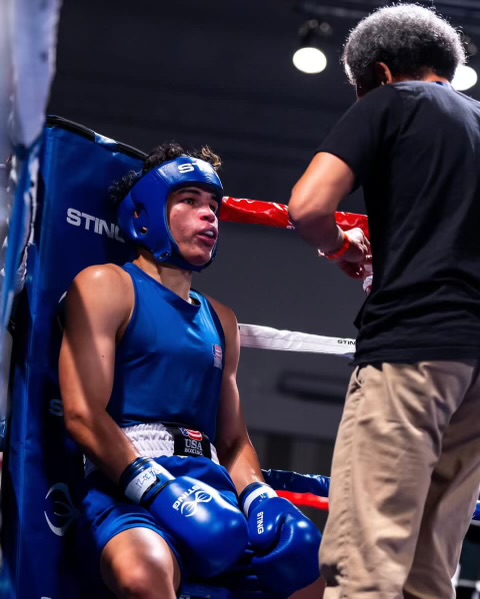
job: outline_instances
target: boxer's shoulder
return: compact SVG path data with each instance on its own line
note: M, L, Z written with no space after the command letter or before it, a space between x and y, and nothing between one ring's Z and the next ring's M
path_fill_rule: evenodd
M98 315L108 312L109 317L124 319L124 314L130 314L134 301L134 293L133 286L130 276L120 267L114 264L102 264L88 267L80 272L75 278L67 294L67 312L69 307L87 312L94 312Z
M108 263L106 264L102 264L90 266L84 269L78 273L73 282L73 286L80 287L85 287L94 286L98 288L100 286L108 286L110 287L115 285L124 286L129 282L130 278L126 271L121 267L115 264Z

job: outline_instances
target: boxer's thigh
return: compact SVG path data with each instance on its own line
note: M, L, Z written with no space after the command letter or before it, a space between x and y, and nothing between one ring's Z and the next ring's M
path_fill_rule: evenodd
M174 553L164 538L151 528L130 528L114 536L107 544L102 552L100 566L102 577L107 586L118 596L128 596L173 599L180 585L181 579L180 567Z

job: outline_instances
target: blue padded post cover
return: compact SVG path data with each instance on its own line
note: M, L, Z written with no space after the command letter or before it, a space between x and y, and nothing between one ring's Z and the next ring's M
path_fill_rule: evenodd
M82 590L77 572L78 562L72 558L72 532L75 525L78 484L82 477L82 461L78 450L65 433L57 370L61 331L57 320L58 302L78 272L88 265L110 261L121 263L131 258L131 250L120 238L108 197L109 186L131 169L141 169L142 153L121 145L106 144L92 132L59 119L51 119L44 132L40 156L39 187L34 242L28 251L26 284L15 311L13 392L2 485L2 507L3 519L2 546L4 565L0 574L1 595L3 599L75 599L87 596Z

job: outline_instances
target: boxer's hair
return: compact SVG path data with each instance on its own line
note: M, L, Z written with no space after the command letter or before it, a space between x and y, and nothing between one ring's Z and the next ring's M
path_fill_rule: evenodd
M112 184L110 188L110 195L113 206L117 209L121 202L139 179L144 175L155 168L168 161L173 160L181 156L188 156L203 160L209 163L218 171L221 165L221 158L211 150L208 146L204 146L199 149L185 149L179 144L175 142L168 142L154 147L144 160L144 164L142 172L130 171L118 181Z
M455 29L432 9L413 4L398 4L393 6L380 8L362 20L350 33L345 43L342 59L348 79L353 85L375 87L371 82L375 63L383 62L388 66L394 76L405 75L420 80L429 70L451 81L458 66L466 62L465 51L460 32Z

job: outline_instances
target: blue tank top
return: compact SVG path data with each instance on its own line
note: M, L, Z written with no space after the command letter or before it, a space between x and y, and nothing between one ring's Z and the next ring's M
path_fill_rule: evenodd
M131 320L116 352L114 386L107 410L120 427L156 421L182 424L190 428L202 431L214 442L216 434L216 427L224 362L225 339L221 324L211 304L200 294L192 290L190 296L199 303L190 304L151 277L131 262L122 267L132 277L135 294L135 305Z

